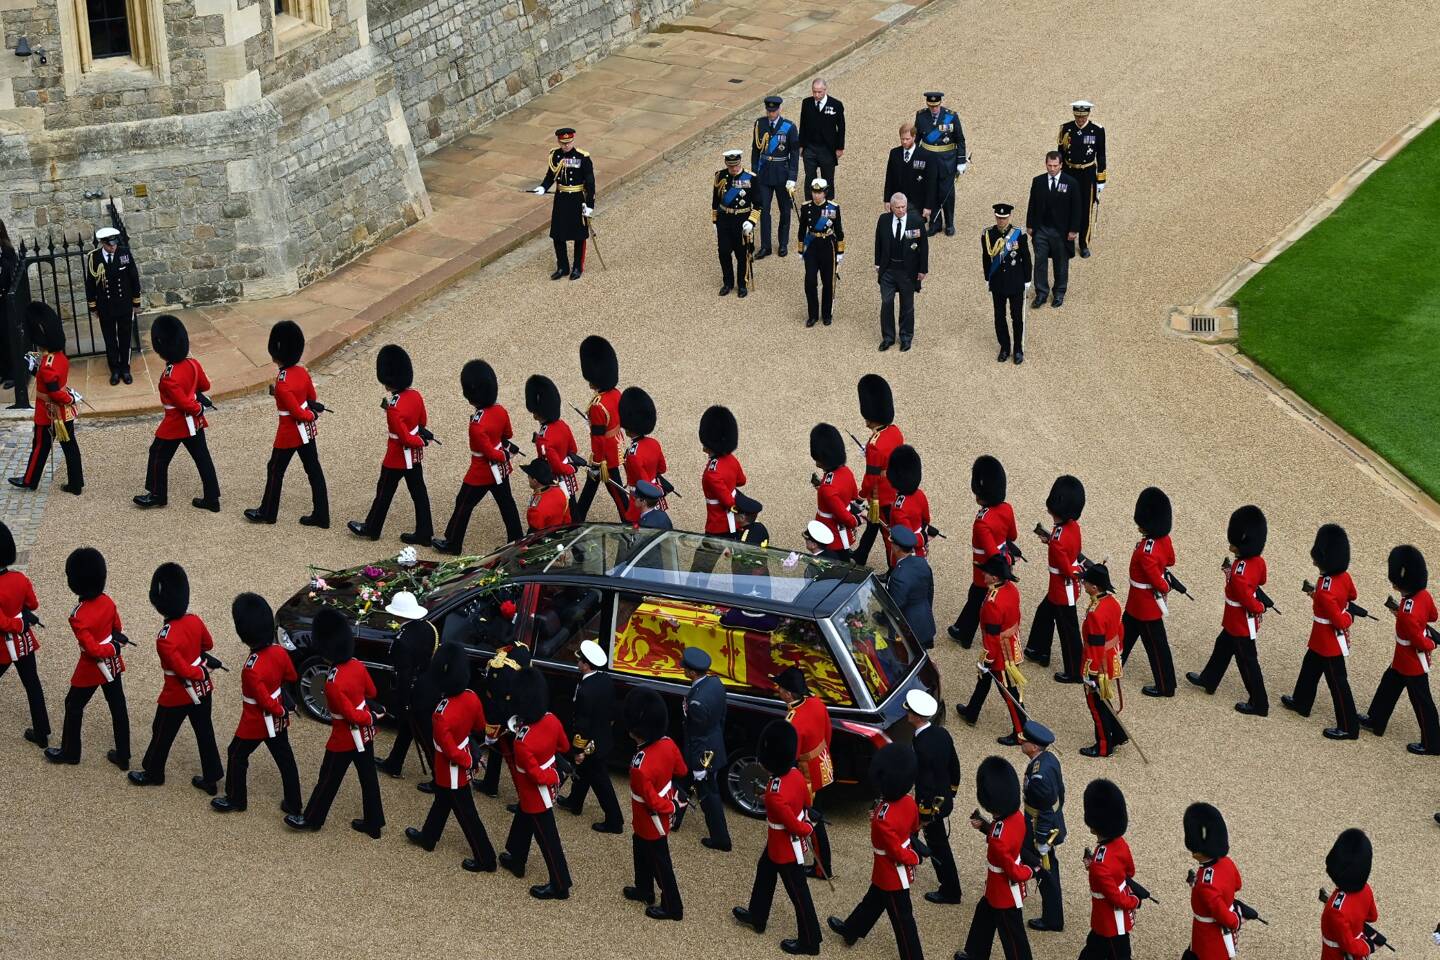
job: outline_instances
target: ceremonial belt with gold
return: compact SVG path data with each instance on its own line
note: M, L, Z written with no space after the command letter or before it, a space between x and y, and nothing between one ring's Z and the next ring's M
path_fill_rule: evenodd
M585 188L584 185L564 185L556 184L556 193L579 193L583 192Z
M958 145L953 143L937 145L933 145L923 142L919 145L926 150L939 153L955 151Z
M722 212L733 215L748 215L751 211L752 208L748 207L744 208L737 208L727 207L722 205L718 208Z
M1060 804L1057 802L1053 807L1043 810L1039 809L1027 804L1023 808L1026 815L1035 818L1047 813L1055 813L1060 811Z
M1098 161L1094 160L1083 164L1072 163L1067 160L1064 165L1068 169L1086 169L1097 165Z

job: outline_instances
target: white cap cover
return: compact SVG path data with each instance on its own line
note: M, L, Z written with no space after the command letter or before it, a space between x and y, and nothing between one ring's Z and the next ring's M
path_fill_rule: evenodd
M607 662L606 654L600 646L593 640L585 640L580 644L579 651L582 658L596 668L603 668Z
M916 715L929 719L934 716L938 710L938 703L932 695L921 689L913 689L905 697L905 708Z
M835 536L829 527L818 520L812 520L807 524L806 533L808 537L823 546L831 546L835 541Z

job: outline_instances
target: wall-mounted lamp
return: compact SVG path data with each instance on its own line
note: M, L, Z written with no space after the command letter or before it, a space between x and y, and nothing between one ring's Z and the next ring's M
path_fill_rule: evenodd
M22 36L18 40L14 52L17 57L28 57L33 54L38 55L40 64L44 65L48 63L47 52L43 47L32 50L27 37Z

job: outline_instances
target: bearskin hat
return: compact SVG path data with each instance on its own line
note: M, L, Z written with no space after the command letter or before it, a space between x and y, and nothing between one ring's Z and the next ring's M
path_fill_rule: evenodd
M922 462L920 456L913 446L905 444L895 448L892 452L886 468L886 476L891 485L901 494L907 496L913 495L920 487L922 480Z
M655 430L657 419L656 407L652 398L642 387L632 386L622 391L619 401L618 408L620 423L626 434L632 437L648 436Z
M1150 538L1158 539L1169 535L1173 526L1173 514L1171 502L1167 494L1159 488L1151 486L1142 490L1137 499L1134 515L1135 524Z
M739 438L738 424L732 412L725 406L715 405L706 409L701 418L699 426L699 441L703 447L717 457L732 454L738 446Z
M466 400L477 409L487 408L496 403L498 392L498 384L495 372L487 362L481 359L472 359L463 366L460 378L462 393Z
M186 571L178 563L168 562L160 564L153 573L149 593L149 598L155 610L168 621L184 616L187 612L190 596L190 587Z
M305 345L304 332L298 324L290 320L281 320L272 325L268 341L268 351L271 359L281 367L287 367L299 364Z
M440 693L447 697L454 697L466 690L470 682L471 668L469 658L463 646L455 642L448 642L441 645L432 658L433 675L437 681Z
M804 672L799 667L791 666L779 672L773 679L777 688L784 690L798 697L804 697L810 693Z
M82 600L94 599L104 592L107 578L107 568L104 556L94 547L83 547L75 550L67 557L65 568L67 584L72 592Z
M581 370L583 379L594 388L600 391L606 391L616 388L619 378L619 367L616 353L609 341L597 334L586 337L580 344L579 353Z
M1200 802L1189 805L1183 816L1185 848L1192 853L1201 855L1209 859L1217 859L1228 854L1229 846L1227 825L1219 809L1208 803Z
M793 726L782 718L771 722L762 730L757 748L757 758L762 766L774 776L781 776L794 767L798 746L798 736Z
M15 563L17 558L17 547L11 531L5 523L0 522L0 569L4 569Z
M33 301L27 305L25 313L25 328L31 341L41 349L54 352L64 352L66 345L66 338L64 326L58 314L49 305L39 301Z
M626 696L622 708L622 722L625 728L643 744L649 744L665 736L669 726L668 708L662 696L652 688L636 687Z
M830 471L836 470L846 463L847 457L843 437L837 428L827 423L818 423L812 429L810 435L810 456L823 470Z
M994 456L982 455L976 459L972 467L971 490L979 502L985 507L994 507L1005 501L1007 480L1003 465Z
M535 374L526 379L524 395L526 410L546 424L560 419L561 407L561 398L558 388L551 379L543 375Z
M548 710L548 688L544 677L537 668L530 666L520 670L515 678L512 697L515 712L524 723L533 724L539 721Z
M1357 893L1365 887L1371 872L1373 859L1373 849L1369 837L1360 829L1350 828L1340 834L1325 859L1326 873L1339 889L1347 893Z
M333 665L346 662L353 657L354 647L354 639L352 627L348 620L338 609L326 606L317 611L312 621L311 630L311 645L323 659Z
M154 319L151 330L152 345L155 352L169 363L173 364L182 361L188 356L189 346L188 332L180 319L172 314L161 314Z
M1392 549L1388 557L1388 580L1399 591L1408 596L1426 588L1428 582L1428 572L1423 554L1413 545L1399 545Z
M1070 522L1080 519L1085 505L1085 492L1082 482L1076 477L1069 475L1060 475L1054 482L1046 501L1046 510L1063 522Z
M1092 584L1105 593L1114 593L1115 589L1107 565L1102 563L1092 563L1083 570L1081 578L1084 582Z
M1083 795L1083 817L1085 825L1102 840L1107 842L1123 835L1128 828L1128 814L1125 796L1120 788L1108 779L1098 778L1088 784Z
M1021 791L1018 777L1011 763L1002 757L993 755L984 759L977 769L976 780L977 802L997 819L1008 817L1021 808Z
M918 761L912 746L907 743L889 743L873 755L869 767L869 778L873 786L883 800L887 802L895 802L907 794L914 788L918 767Z
M1327 523L1318 528L1315 540L1310 552L1311 559L1323 576L1334 576L1347 570L1350 563L1350 545L1347 532L1342 526L1332 523Z
M274 640L275 628L273 612L265 598L253 592L243 592L236 596L232 603L231 613L235 632L242 642L251 650L256 650L266 647Z
M869 422L884 425L893 423L895 416L892 390L887 380L882 376L872 373L860 377L857 387L860 411L863 419Z
M396 392L408 389L412 386L414 379L413 365L407 352L400 345L388 344L381 347L376 359L376 376L380 384Z
M1237 555L1241 560L1258 556L1263 552L1268 534L1268 525L1264 514L1258 506L1247 505L1239 508L1232 513L1227 529L1227 540L1236 550Z

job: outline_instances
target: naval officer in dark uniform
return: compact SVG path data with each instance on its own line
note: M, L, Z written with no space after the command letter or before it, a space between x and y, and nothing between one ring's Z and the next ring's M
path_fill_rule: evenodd
M943 215L944 229L947 236L955 235L954 208L954 192L956 176L964 173L968 165L968 156L962 124L958 115L943 104L944 93L931 91L925 94L927 107L917 112L915 119L916 136L921 149L933 155L934 201L928 234L933 235L939 232Z
M718 781L727 761L724 738L727 697L721 678L710 673L711 656L697 647L687 647L682 654L682 670L691 684L684 701L685 714L683 755L690 772L692 798L697 798L706 820L708 836L701 839L702 846L728 853L732 846Z
M801 207L799 220L798 237L805 269L805 288L807 304L807 329L820 322L831 326L834 291L845 250L844 232L839 204L826 198L827 181L819 177L810 183L812 199Z
M960 904L962 897L962 889L949 839L947 821L952 812L961 777L960 765L951 734L932 722L939 708L936 699L924 690L909 691L905 699L906 718L914 732L912 741L918 764L915 794L924 840L939 881L939 889L924 894L927 902L938 904Z
M742 150L729 148L723 155L725 166L714 174L712 186L712 223L716 225L718 251L722 270L722 286L718 295L725 296L738 286L737 297L746 298L751 281L754 250L754 230L761 217L756 201L760 188L755 174L742 166Z
M111 226L96 230L95 236L98 246L86 254L84 278L89 312L99 321L106 348L106 356L112 386L123 380L127 384L133 383L130 367L132 326L141 306L141 288L138 270L129 247L120 248L120 232Z
M1033 269L1028 238L1025 232L1011 223L1014 205L996 202L993 206L996 224L982 231L981 242L982 269L991 293L994 315L994 326L999 348L997 362L1004 362L1012 356L1016 366L1024 361L1024 297L1030 285ZM1013 337L1005 317L1008 304Z
M608 771L608 759L613 746L613 729L615 717L615 699L612 680L606 669L607 659L605 651L591 639L580 643L578 657L579 676L574 695L570 735L575 771L570 794L557 803L576 816L581 814L587 792L593 791L605 818L592 824L592 829L601 833L622 833L624 821Z

